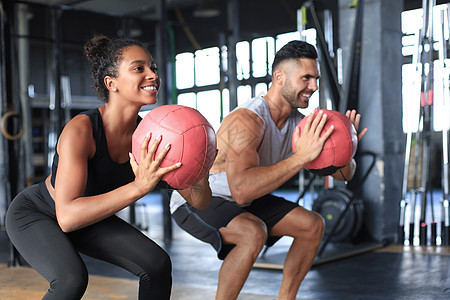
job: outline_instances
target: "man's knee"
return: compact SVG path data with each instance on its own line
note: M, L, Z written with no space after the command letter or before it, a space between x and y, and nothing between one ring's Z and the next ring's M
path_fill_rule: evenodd
M315 212L311 212L312 216L310 220L307 232L309 236L310 239L315 240L321 241L322 239L325 227L325 222L322 216L319 214Z
M264 245L268 237L268 234L266 225L262 221L260 222L250 222L245 225L244 229L245 235L244 240L251 244L256 246L258 248L262 248Z
M262 249L268 237L267 227L263 221L256 217L250 214L245 213L238 216L230 222L230 223L224 233L221 230L221 234L225 233L229 238L229 242L233 243L237 245L247 245L248 247L255 248L255 250Z

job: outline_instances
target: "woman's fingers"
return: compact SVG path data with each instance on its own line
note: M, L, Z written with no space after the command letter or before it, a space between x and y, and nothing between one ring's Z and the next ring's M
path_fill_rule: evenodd
M131 152L129 152L130 164L132 168L133 173L136 174L136 173L138 166L138 165L134 156Z
M164 148L156 155L157 150L160 145L163 138L161 135L150 144L151 134L149 135L145 137L141 145L141 161L140 165L156 175L161 176L180 167L181 166L181 162L176 163L168 167L161 167L161 164L169 151L171 147L170 143L166 144ZM130 157L130 162L132 167L134 171L138 166L137 162Z
M160 166L162 162L166 156L171 147L171 144L168 143L160 152L157 156L153 155L154 159L152 162L154 164L156 168L160 167Z
M160 172L161 176L162 176L181 167L182 163L181 162L177 162L177 163L168 167L161 168L161 166L159 169L161 173Z
M147 157L148 149L149 142L151 138L151 133L148 133L144 138L141 144L140 149L140 162L142 163L145 159Z

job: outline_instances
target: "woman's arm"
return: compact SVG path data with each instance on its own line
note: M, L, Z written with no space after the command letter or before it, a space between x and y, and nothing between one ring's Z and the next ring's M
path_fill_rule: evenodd
M163 175L179 167L179 165L175 165L165 168L159 168L160 164L169 149L165 149L153 160L155 152L159 143L158 139L148 148L149 137L145 138L142 144L140 166L131 156L131 163L135 177L134 181L107 193L87 197L83 197L87 181L88 159L95 154L95 142L92 132L92 126L87 116L77 116L66 125L58 141L58 148L59 160L55 183L54 197L58 222L63 231L70 232L91 225L112 215L131 204L153 190Z

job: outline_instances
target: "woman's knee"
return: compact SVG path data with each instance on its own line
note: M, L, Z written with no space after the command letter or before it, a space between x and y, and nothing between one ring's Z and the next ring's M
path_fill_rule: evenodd
M87 270L81 270L77 271L73 270L69 270L66 272L64 272L58 275L55 279L50 282L50 288L45 298L43 299L81 299L85 292L87 288L88 282L88 275Z
M159 255L150 257L146 262L142 264L143 272L142 274L138 274L142 280L147 281L162 280L166 280L171 278L172 267L172 263L170 257L166 252L162 251Z
M158 260L158 263L156 267L154 272L158 275L159 274L167 276L171 274L172 268L172 263L169 255L165 252L162 254L161 254Z

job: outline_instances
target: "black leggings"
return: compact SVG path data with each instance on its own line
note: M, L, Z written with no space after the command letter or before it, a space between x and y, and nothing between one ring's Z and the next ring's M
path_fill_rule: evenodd
M111 217L92 225L70 233L65 233L60 229L55 216L54 202L48 193L44 183L27 188L16 197L8 209L6 217L6 230L11 241L25 260L50 283L50 287L43 299L81 299L87 287L88 275L86 267L78 252L119 266L131 272L140 278L139 287L139 299L169 299L172 285L171 268L171 261L167 253L154 242L133 226L116 216Z

